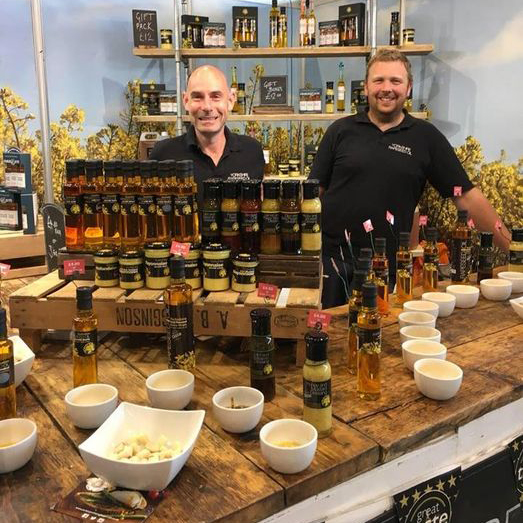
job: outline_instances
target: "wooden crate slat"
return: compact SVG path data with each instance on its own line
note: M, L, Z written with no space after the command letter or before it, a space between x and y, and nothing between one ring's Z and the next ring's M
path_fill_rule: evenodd
M245 301L245 305L262 307L275 307L279 294L281 293L279 289L277 295L275 299L271 299L263 297L259 297L257 291L249 293Z
M296 307L303 308L309 308L318 309L320 302L320 294L318 289L307 289L291 288L287 302L287 307L292 308Z
M142 288L133 291L132 293L126 296L125 300L129 302L145 302L156 301L159 297L163 295L164 290Z
M101 300L116 301L125 294L126 290L119 287L111 287L107 288L103 287L99 287L93 294L93 300Z
M58 290L48 295L46 299L52 300L61 299L72 300L76 300L76 289L79 287L94 287L94 281L84 280L77 280L70 282L66 285Z
M12 294L11 297L22 298L27 298L38 299L58 288L64 286L66 282L65 282L58 277L58 271L54 271L26 286L19 289Z
M204 300L206 304L213 304L217 305L220 304L228 305L232 305L236 304L240 296L241 293L230 290L219 292L210 292L208 296Z

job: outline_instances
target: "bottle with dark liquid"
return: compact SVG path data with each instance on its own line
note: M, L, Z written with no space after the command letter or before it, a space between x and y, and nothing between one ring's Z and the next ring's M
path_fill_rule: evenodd
M14 369L14 355L13 342L7 338L7 317L5 309L0 308L0 420L3 420L16 417L16 395Z
M140 235L140 225L137 201L137 196L140 192L141 182L139 170L139 162L130 160L132 161L122 161L123 177L123 182L120 197L120 226L121 244L123 250L132 250L140 247L141 238Z
M438 278L439 256L437 241L438 232L436 228L426 228L426 244L423 253L423 290L426 292L436 292L438 289Z
M215 243L219 243L221 222L221 180L217 178L204 180L203 185L203 196L202 221L201 232L203 244Z
M467 224L468 214L468 210L458 210L458 220L451 234L451 247L450 251L451 261L451 282L459 284L468 284L471 270L471 257L472 233L471 229Z
M195 236L194 225L194 197L193 170L193 160L181 160L176 163L176 172L177 182L174 195L174 239L179 242L192 242Z
M66 180L63 186L63 198L65 210L65 242L68 251L75 251L82 250L84 245L83 228L83 205L78 164L78 160L66 160Z
M261 253L266 254L277 254L281 252L280 210L280 182L277 180L265 180L263 183L263 200L261 208L262 212L261 239Z
M376 251L372 260L372 267L374 274L374 283L376 284L378 293L377 302L380 314L385 315L389 313L389 287L389 269L388 260L386 254L386 238L376 238L375 243L375 247Z
M137 197L138 211L140 222L141 245L149 242L156 241L157 237L157 232L156 228L157 222L157 214L156 209L155 196L159 191L157 168L157 160L145 160L140 162L140 174L142 183L140 189L140 193Z
M410 232L400 232L399 246L396 255L396 302L401 305L407 301L412 300L413 296L413 265L412 254L409 249L410 236Z
M103 173L101 160L85 160L85 182L82 187L83 199L83 223L84 247L88 250L95 251L101 248L103 244L103 229L102 206L101 196L103 185Z
M480 244L477 277L477 283L479 284L481 280L493 278L493 233L489 232L480 232Z
M73 321L72 338L73 336L73 383L74 387L93 383L97 383L97 350L98 346L97 325L97 319L92 310L92 288L88 287L78 287L76 291L77 311Z
M229 247L234 254L241 249L240 224L240 216L239 183L235 180L228 179L223 181L222 186L221 216L222 218L221 242Z
M374 281L375 275L373 269L372 253L372 249L368 248L361 248L360 251L359 256L356 262L356 268L365 271L367 276L365 280L370 282Z
M400 45L399 36L400 31L399 16L399 12L391 12L390 34L389 43L391 45Z
M155 198L156 210L156 229L158 241L170 241L172 236L172 192L173 192L172 181L175 175L175 160L165 160L158 162L158 167L159 189L156 194Z
M362 287L367 275L365 271L356 269L353 274L351 299L349 299L348 310L348 369L350 374L356 374L357 370L357 354L358 346L357 321L358 313L360 312L362 303Z
M240 226L242 251L247 253L256 254L260 253L260 239L261 233L260 229L261 217L261 184L259 180L247 180L242 183L242 198L240 206Z
M119 248L121 241L119 231L119 219L120 211L119 194L121 187L117 178L117 170L120 166L120 161L105 161L104 166L105 182L103 187L102 200L102 215L103 237L103 242L106 247L113 248Z
M250 385L263 393L265 402L271 401L275 395L274 352L275 348L273 339L271 335L271 310L263 308L259 308L251 311L251 315L252 335L247 344L250 355Z
M281 230L282 254L298 254L301 246L300 221L300 183L296 180L284 180L282 183L282 199L280 208L281 212Z

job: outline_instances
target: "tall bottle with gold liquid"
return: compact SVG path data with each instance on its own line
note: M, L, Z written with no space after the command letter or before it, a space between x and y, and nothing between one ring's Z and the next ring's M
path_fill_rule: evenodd
M195 235L193 210L194 212L194 203L193 162L192 160L182 160L177 162L176 167L176 174L177 182L174 193L174 239L179 242L193 242Z
M287 47L288 43L287 34L288 36L287 29L287 16L285 7L280 7L280 13L278 19L278 47Z
M121 241L119 231L119 218L120 212L119 193L122 187L118 181L117 172L120 166L121 161L105 161L104 168L105 181L101 198L102 202L102 215L103 237L103 242L106 247L114 247L119 248Z
M73 383L74 387L93 383L97 383L97 354L98 342L97 319L93 312L92 305L92 288L88 287L78 287L76 291L77 311L73 321L72 335L73 341Z
M400 232L399 246L396 255L396 301L400 306L407 301L412 300L413 296L413 264L412 255L409 249L410 236L410 232Z
M471 270L471 262L472 232L471 228L467 224L468 214L468 210L458 210L458 217L457 222L451 234L451 247L450 251L451 263L450 273L452 283L468 283Z
M65 182L63 186L63 199L65 211L65 243L68 251L75 251L82 250L84 245L83 226L83 205L78 164L78 160L73 159L66 161L65 168Z
M175 160L165 160L158 162L159 189L155 196L156 210L156 225L158 241L170 241L172 236L172 192L174 188L172 185L175 174Z
M337 112L345 112L345 103L346 87L343 73L344 65L341 61L339 64L339 76L337 84Z
M121 245L123 250L135 249L139 247L141 242L140 231L140 226L138 210L137 197L140 192L141 184L141 180L139 170L139 163L135 161L122 161L123 177L123 183L121 188L120 201L120 225Z
M13 342L7 338L7 315L5 309L0 308L0 420L2 420L16 417L16 395L14 371L14 357Z
M348 370L350 374L356 374L357 370L357 356L358 346L357 323L357 318L362 306L362 287L366 278L366 272L361 270L356 269L353 274L352 287L352 291L348 306L348 336L347 340L348 364Z
M377 289L375 284L367 282L362 286L362 306L357 318L358 342L357 389L357 393L361 399L370 400L378 400L381 394L380 364L381 344L381 316L377 308Z
M95 251L101 248L103 244L103 226L102 203L103 175L102 160L85 160L85 182L82 187L83 199L83 225L84 245L87 250Z
M137 195L137 201L140 226L141 244L156 241L157 237L157 232L156 228L157 222L157 218L155 196L159 191L158 175L157 170L157 160L145 160L140 162L140 175L141 179L140 194Z
M277 0L272 0L272 7L270 11L269 18L269 32L270 30L269 39L269 46L273 48L279 47L278 35L279 19L280 12L277 4Z
M307 35L308 41L307 46L316 46L316 17L314 11L313 4L313 0L306 0L306 7L308 12L307 19Z
M232 66L231 69L231 84L230 88L231 90L234 94L235 99L232 111L233 114L239 114L239 106L237 98L238 93L238 89L237 70L236 66Z
M301 0L300 5L299 31L299 46L308 46L307 18L307 14L305 8L305 0Z
M378 294L377 299L378 309L381 314L385 315L389 313L389 266L386 254L386 238L376 238L375 243L375 253L372 262L372 266L374 274L374 283L376 284Z
M508 271L523 272L523 228L513 228L511 235L511 242L509 248L509 256Z
M426 244L423 253L423 290L426 292L436 292L438 289L438 278L439 256L437 241L438 232L436 228L426 228Z

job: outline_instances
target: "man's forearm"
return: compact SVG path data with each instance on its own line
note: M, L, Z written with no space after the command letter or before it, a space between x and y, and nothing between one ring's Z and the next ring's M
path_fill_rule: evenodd
M457 208L461 210L468 210L469 216L473 219L476 229L480 231L486 231L493 232L494 236L494 243L503 251L508 252L510 241L510 234L498 215L488 200L478 188L473 188L462 195L458 197L454 197L454 202ZM495 225L498 220L501 224L501 230L497 229Z

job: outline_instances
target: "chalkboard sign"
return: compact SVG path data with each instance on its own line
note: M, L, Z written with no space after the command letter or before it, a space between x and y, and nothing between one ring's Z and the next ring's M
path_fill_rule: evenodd
M45 244L46 246L46 260L49 272L58 268L58 255L59 249L65 247L65 219L63 209L57 205L53 204L47 204L42 207L41 213L43 217Z
M157 16L156 11L146 10L141 10L133 9L132 12L133 27L134 47L158 47L158 39Z
M287 76L266 76L261 78L260 91L260 105L287 105Z

